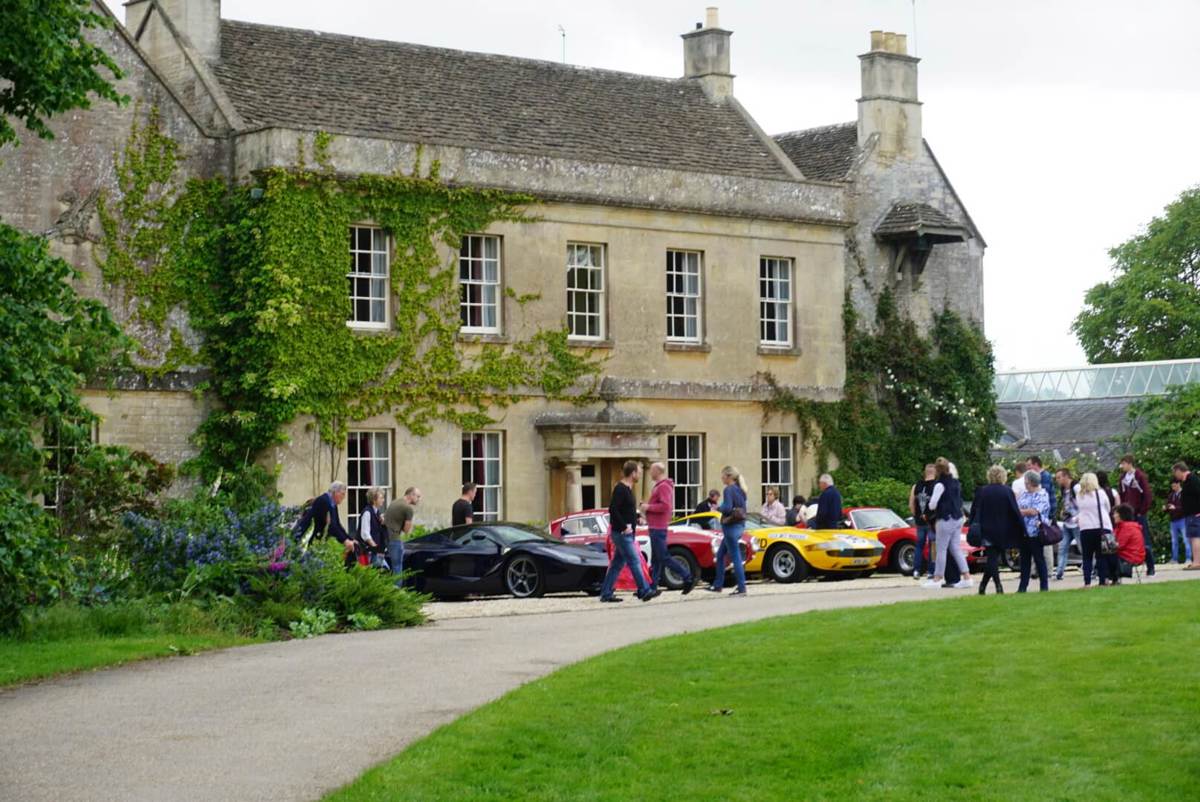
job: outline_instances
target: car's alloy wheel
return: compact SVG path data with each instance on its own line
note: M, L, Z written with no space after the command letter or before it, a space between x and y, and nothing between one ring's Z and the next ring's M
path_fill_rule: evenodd
M790 583L803 580L807 576L808 566L801 556L792 546L784 544L774 547L767 555L768 568L773 579L781 583Z
M524 555L518 555L509 562L505 572L505 579L507 588L512 595L519 598L527 598L541 595L543 593L540 568L534 558Z
M893 568L902 575L911 576L915 567L915 563L916 547L914 543L905 541L896 545L893 550L892 563Z
M698 562L690 550L685 547L677 546L669 550L670 555L687 566L693 577L698 577L700 569ZM681 590L684 583L682 577L672 570L669 563L663 567L662 582L669 590Z

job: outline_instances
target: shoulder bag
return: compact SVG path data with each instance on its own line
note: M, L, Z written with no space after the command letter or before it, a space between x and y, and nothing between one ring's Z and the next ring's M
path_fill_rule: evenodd
M731 507L730 511L721 516L721 524L724 526L740 524L746 521L745 499L743 494L742 504Z
M1060 527L1053 521L1046 521L1039 512L1039 522L1037 532L1039 542L1044 546L1050 546L1055 545L1061 542L1063 536Z
M1109 526L1105 523L1104 518L1100 504L1100 494L1097 490L1095 497L1097 508L1097 515L1103 528L1100 537L1100 550L1101 554L1108 555L1116 554L1118 546L1114 533Z

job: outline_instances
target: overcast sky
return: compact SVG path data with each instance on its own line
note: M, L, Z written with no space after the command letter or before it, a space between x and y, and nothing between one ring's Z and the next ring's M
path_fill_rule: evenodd
M916 36L911 0L727 0L720 4L721 26L731 30L735 94L770 134L855 119L859 84L858 55L868 49L870 29L907 32L919 58L925 134L989 245L985 259L986 325L1001 369L1082 365L1083 355L1069 329L1086 289L1110 275L1108 249L1130 237L1184 189L1200 182L1200 91L1196 89L1200 4L1199 0L916 0ZM566 59L575 64L667 76L683 72L680 35L704 18L704 3L678 0L508 0L499 3L450 0L421 4L374 0L224 0L222 15L229 18L532 58L561 59L560 25L566 29ZM121 18L120 2L107 0Z

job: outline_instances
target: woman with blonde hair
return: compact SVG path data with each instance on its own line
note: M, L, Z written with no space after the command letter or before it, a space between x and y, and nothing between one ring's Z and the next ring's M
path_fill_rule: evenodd
M365 495L365 504L361 513L358 526L357 537L364 551L369 555L386 554L388 539L388 533L382 518L382 511L386 497L386 492L381 488L370 488ZM359 563L365 562L360 558Z
M740 545L745 526L745 517L747 496L744 482L739 471L734 466L727 466L722 469L721 478L725 486L722 502L717 509L721 513L722 541L715 559L715 574L713 583L705 589L719 594L723 589L725 578L725 561L727 557L731 560L737 584L737 589L733 596L746 596L745 574Z
M1101 549L1101 542L1106 532L1113 532L1111 513L1111 495L1103 489L1096 473L1088 472L1081 477L1077 496L1078 516L1082 556L1082 568L1086 588L1092 584L1093 570L1093 562L1098 570L1099 584L1104 585L1109 578L1116 583L1118 576L1108 577L1109 561Z
M953 556L962 578L951 587L962 589L971 587L969 567L962 552L960 540L963 517L962 508L961 485L953 473L957 472L946 458L940 456L934 463L938 479L929 501L929 508L933 513L936 545L935 576L921 585L927 588L940 588L942 584L948 555Z

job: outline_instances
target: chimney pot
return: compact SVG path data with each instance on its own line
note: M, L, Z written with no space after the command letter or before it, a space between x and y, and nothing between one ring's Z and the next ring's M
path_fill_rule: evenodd
M718 7L711 6L706 8L706 18L705 27L710 28L719 28L718 11Z
M884 49L886 52L893 53L897 52L896 49L896 42L895 40L896 34L892 32L884 32Z
M874 30L870 32L870 50L875 51L884 50L884 32L881 30Z
M907 35L897 33L895 36L896 49L894 52L901 55L907 55Z

